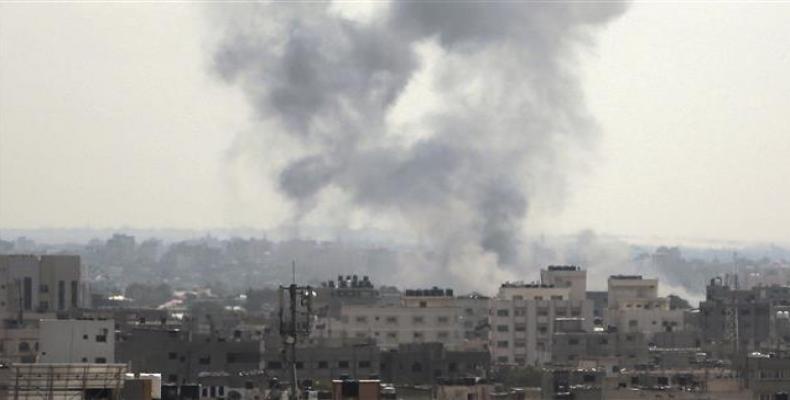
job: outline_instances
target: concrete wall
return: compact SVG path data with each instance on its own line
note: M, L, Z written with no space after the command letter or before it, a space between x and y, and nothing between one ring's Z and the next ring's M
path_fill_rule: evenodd
M39 362L48 363L115 363L115 343L114 322L110 320L41 320L39 327L40 342L39 357Z

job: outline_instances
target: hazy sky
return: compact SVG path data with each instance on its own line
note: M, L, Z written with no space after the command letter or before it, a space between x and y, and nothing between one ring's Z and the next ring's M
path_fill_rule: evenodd
M96 226L177 227L274 226L282 221L289 208L254 169L230 155L236 133L252 127L251 113L240 92L219 82L209 68L215 30L201 5L151 3L36 4L0 3L0 228ZM570 195L558 205L544 199L531 204L529 231L553 233L592 229L605 233L676 240L698 238L790 242L790 24L790 3L638 2L597 37L595 48L582 54L580 69L589 108L601 126L603 135L587 173L573 174Z

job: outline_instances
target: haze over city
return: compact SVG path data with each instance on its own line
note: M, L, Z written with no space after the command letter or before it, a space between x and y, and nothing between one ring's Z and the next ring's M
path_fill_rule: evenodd
M790 1L367 0L300 1L0 1L0 399L157 400L789 400L790 392L790 127Z
M201 4L106 3L2 3L0 13L0 228L175 228L202 229L244 227L272 229L292 222L298 206L278 189L276 173L288 153L278 149L269 135L265 146L247 140L265 126L238 86L224 81L216 67L218 44L227 37L229 13ZM561 59L579 85L579 111L591 117L584 141L556 151L546 166L561 172L528 183L528 200L522 229L528 238L591 229L604 234L674 243L705 239L787 243L790 236L790 185L786 184L790 138L784 131L790 84L784 71L790 70L789 29L790 6L786 3L679 3L635 2L585 34ZM424 113L440 110L444 96L430 85L438 72L440 47L423 40L414 73L398 103L386 111L387 124L407 141L417 139L426 125ZM413 226L388 212L361 211L342 199L332 198L317 205L300 223L331 228L380 228L414 236ZM376 3L336 2L332 13L362 23L382 13Z

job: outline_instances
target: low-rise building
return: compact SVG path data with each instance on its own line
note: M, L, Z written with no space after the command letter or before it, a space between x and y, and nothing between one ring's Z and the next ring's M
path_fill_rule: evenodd
M263 341L250 341L207 335L200 335L178 330L139 328L118 337L116 344L116 361L131 364L131 372L161 372L163 382L179 384L195 382L201 372L221 372L236 373L263 370Z

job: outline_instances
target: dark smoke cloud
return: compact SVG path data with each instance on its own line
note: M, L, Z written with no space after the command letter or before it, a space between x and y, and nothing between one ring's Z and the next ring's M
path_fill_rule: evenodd
M225 34L215 53L215 67L223 79L242 88L262 121L274 122L278 128L259 132L263 136L286 135L300 144L279 172L278 185L283 193L299 205L297 218L305 218L327 188L341 191L347 198L347 207L404 219L429 245L434 255L420 273L463 282L469 287L492 285L510 277L508 272L523 267L523 228L531 195L547 187L562 187L568 156L591 142L597 130L581 102L581 91L573 69L575 48L588 42L590 33L624 11L624 3L538 2L470 2L407 1L391 3L382 15L369 22L352 21L333 11L329 3L278 3L234 6L214 11L223 15ZM386 117L426 63L417 48L433 42L439 53L431 88L441 96L442 105L419 122L425 134L412 143L394 140L398 133ZM266 149L250 148L243 151L265 154Z

